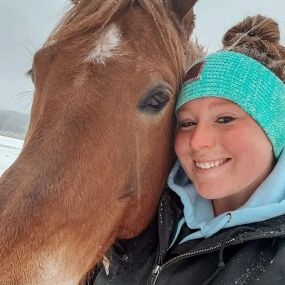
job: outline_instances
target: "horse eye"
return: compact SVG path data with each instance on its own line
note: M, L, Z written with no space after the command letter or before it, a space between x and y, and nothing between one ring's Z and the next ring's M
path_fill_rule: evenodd
M146 113L155 114L159 113L166 105L169 100L170 92L167 90L161 91L163 90L157 90L154 92L150 92L150 94L149 94L140 101L138 106L139 110Z

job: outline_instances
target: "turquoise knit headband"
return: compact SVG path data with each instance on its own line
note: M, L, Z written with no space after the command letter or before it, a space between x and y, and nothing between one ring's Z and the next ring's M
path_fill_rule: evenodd
M201 59L192 65L187 73L184 83L178 95L176 106L176 113L182 105L192 100L211 96L223 98L230 100L237 104L250 115L252 116L265 132L270 140L274 151L275 157L278 158L285 144L285 84L272 72L260 63L253 59L242 54L230 51L221 51L212 54Z

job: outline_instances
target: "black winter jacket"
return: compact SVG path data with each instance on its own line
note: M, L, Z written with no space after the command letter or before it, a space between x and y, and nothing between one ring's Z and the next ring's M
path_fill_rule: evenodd
M168 250L171 239L176 231L177 224L182 215L182 205L178 196L170 191L164 191L159 207L158 222L151 224L149 228L137 238L126 241L118 241L109 253L108 258L110 262L109 274L107 275L103 266L98 268L96 274L90 277L87 284L98 285L186 285L204 285L208 284L221 285L230 285L234 284L243 285L247 284L270 285L285 285L285 215L262 222L222 230L210 238L194 240L175 246ZM182 231L179 240L190 233L188 228Z

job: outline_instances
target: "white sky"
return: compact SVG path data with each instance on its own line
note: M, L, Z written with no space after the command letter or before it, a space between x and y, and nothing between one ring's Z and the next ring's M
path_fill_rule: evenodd
M50 0L46 1L40 0L0 0L0 106L0 110L15 110L29 114L32 98L33 86L29 79L24 74L31 67L32 59L34 52L39 49L63 13L69 5L67 0ZM201 45L210 51L214 51L221 48L221 39L225 31L248 15L255 15L259 13L266 16L270 16L278 22L281 30L281 38L284 45L285 41L285 0L199 0L195 9L196 17L196 28L194 33Z

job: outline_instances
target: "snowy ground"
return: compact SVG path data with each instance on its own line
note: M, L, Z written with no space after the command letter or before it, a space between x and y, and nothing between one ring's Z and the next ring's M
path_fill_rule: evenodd
M19 139L9 138L11 137L0 136L0 176L16 159L21 150L24 141Z

